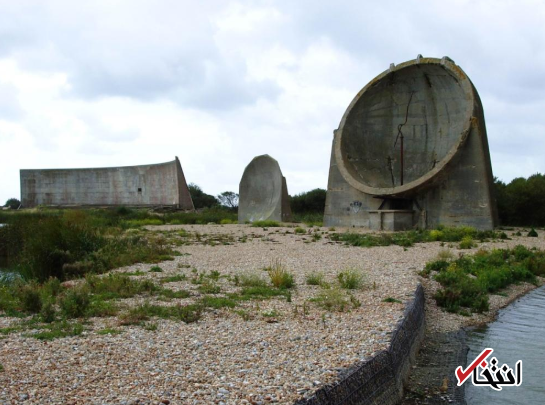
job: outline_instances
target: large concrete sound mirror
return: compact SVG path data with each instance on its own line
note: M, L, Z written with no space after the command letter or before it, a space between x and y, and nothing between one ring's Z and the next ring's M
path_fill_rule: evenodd
M239 187L239 200L238 217L239 223L253 222L264 220L272 220L285 222L291 220L291 212L286 180L281 171L278 162L268 155L262 155L254 158L245 169Z
M463 70L447 57L440 59L419 57L415 59L389 68L366 85L356 96L348 107L334 135L324 218L324 226L355 226L381 230L398 230L416 228L432 228L439 225L454 226L467 225L482 229L491 229L498 222L493 189L493 178L482 105L477 91Z

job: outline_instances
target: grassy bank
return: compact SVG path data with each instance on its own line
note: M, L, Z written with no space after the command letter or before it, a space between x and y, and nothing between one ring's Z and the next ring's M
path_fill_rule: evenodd
M499 233L492 231L479 231L471 227L439 227L434 230L418 230L390 233L375 234L343 233L337 233L330 236L331 240L341 242L351 246L368 247L396 245L406 247L412 246L416 243L431 242L439 241L442 242L460 242L460 248L470 248L474 246L475 241L482 241L490 239L506 239L507 235L503 233Z
M464 256L456 260L442 259L428 263L420 275L426 277L432 277L442 285L434 297L438 305L450 312L456 312L467 315L471 312L481 312L489 310L489 299L488 294L497 292L511 284L525 281L530 282L536 282L536 276L545 276L545 252L536 249L531 250L519 244L512 249L495 249L491 251L482 250L472 256Z

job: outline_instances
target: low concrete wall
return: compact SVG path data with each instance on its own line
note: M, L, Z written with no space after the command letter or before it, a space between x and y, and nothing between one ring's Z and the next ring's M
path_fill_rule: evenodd
M338 382L325 386L317 391L311 398L297 401L294 405L392 405L397 404L401 401L403 394L403 385L408 376L411 363L413 363L425 330L425 317L424 306L425 302L423 289L420 284L415 291L414 299L407 306L402 320L397 325L392 335L392 339L388 349L381 351L367 361L344 372Z
M190 210L194 209L184 175L179 161L177 157L174 161L157 164L121 167L74 169L48 169L20 170L21 186L21 198L22 206L26 208L33 207L40 205L65 207L73 206L170 206Z

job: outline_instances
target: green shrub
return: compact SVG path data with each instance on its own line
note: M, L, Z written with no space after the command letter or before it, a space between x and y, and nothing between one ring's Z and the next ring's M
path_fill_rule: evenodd
M42 300L40 292L40 287L35 283L28 283L30 284L25 284L20 287L19 294L21 305L22 310L28 312L35 313L39 313L42 308Z
M294 276L287 270L281 262L277 260L272 264L265 269L268 273L271 282L274 287L286 289L293 288L295 284Z
M261 221L256 221L252 222L252 226L255 227L280 227L281 225L278 221L270 220L259 220Z
M162 268L158 266L152 266L149 271L150 272L163 272Z
M245 287L262 287L267 285L267 281L260 276L259 274L253 273L245 273L238 275L238 283L234 284L239 285Z
M221 224L223 225L236 224L237 222L233 220L228 218L225 218L221 220L220 223Z
M307 273L306 280L307 285L322 285L324 282L324 274L319 272L313 272L308 274Z
M345 289L359 289L363 287L364 281L364 276L359 270L355 269L347 269L337 274L337 278L341 287Z
M310 300L314 302L321 307L329 311L336 311L343 312L348 309L349 305L349 300L342 290L335 288L330 289L321 290L319 294L314 298Z
M472 237L470 236L464 236L462 240L459 244L459 248L462 249L470 249L476 246L475 245L475 244Z
M59 304L63 315L68 318L77 318L84 317L88 308L90 304L90 294L86 288L78 287L80 288L74 288L67 291L64 297L61 297Z
M527 235L529 237L538 237L538 233L536 232L534 228L532 228Z
M53 303L51 302L46 302L42 307L40 311L40 317L43 323L51 323L55 321L56 317L56 311Z

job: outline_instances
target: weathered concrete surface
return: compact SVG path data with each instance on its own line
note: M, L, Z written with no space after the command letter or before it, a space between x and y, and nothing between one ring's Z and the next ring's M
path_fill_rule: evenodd
M121 167L73 169L47 169L25 170L20 171L22 206L27 208L39 205L64 207L71 206L172 206L193 211L194 207L179 160L176 156L174 161L157 164Z
M238 217L239 223L252 222L262 220L288 221L292 219L286 180L281 171L278 162L268 155L262 155L254 158L245 169L239 187L239 200Z
M481 229L492 229L497 221L496 205L493 193L493 179L482 105L476 89L461 68L448 58L439 59L420 57L389 69L375 78L357 94L345 113L338 128L334 133L324 222L325 226L355 226L370 227L370 211L377 211L385 201L401 197L412 202L411 207L403 207L414 211L412 226L426 228L441 224L449 226L468 225ZM401 136L403 140L403 166L401 162Z

